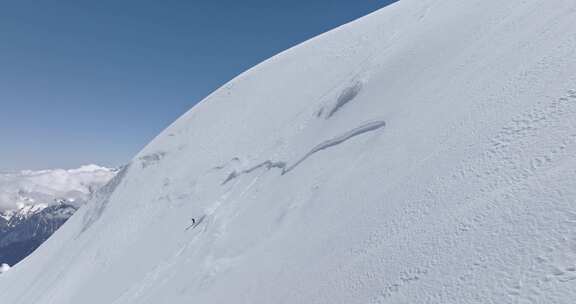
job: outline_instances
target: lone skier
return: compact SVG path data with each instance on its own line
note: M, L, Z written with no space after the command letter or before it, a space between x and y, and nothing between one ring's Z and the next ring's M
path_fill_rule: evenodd
M196 222L195 218L191 218L191 223L192 221L191 225L190 225L185 229L188 230L193 227L195 226Z

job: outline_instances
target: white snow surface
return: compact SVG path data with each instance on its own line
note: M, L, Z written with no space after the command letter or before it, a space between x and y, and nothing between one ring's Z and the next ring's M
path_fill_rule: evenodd
M48 206L58 203L59 200L65 200L71 203L75 202L79 203L88 199L92 192L105 184L116 174L116 170L94 165L89 165L74 169L67 170L63 169L43 170L36 171L28 170L18 172L0 173L0 215L6 218L15 213L35 212Z
M7 263L2 263L0 266L0 274L7 272L11 268L10 265L6 264ZM2 299L1 296L0 299Z
M0 277L2 303L21 304L284 303L575 303L576 284L576 2L572 0L403 0L273 57L224 85L159 135L122 172L36 252Z

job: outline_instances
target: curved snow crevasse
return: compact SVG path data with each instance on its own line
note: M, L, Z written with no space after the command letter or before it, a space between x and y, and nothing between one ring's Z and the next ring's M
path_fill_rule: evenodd
M281 175L286 174L293 170L310 157L315 154L321 151L338 145L350 139L368 132L374 131L385 126L387 122L380 120L368 122L361 125L334 138L322 142L314 147L290 166L288 166L286 161L275 161L267 160L240 172L234 171L221 183L225 184L241 175L248 174L258 169L263 168L269 170L274 168L281 169Z
M355 82L352 86L348 87L343 91L341 93L338 97L335 104L333 105L331 110L327 114L325 120L330 118L343 107L350 102L356 98L362 89L362 82ZM321 115L322 112L318 112L318 115Z
M338 145L349 140L350 139L368 132L374 131L380 129L386 125L385 121L378 120L378 121L369 122L364 124L349 131L341 135L331 139L325 141L319 144L313 148L296 162L290 166L283 170L282 174L285 174L293 170L302 163L310 157L315 154L321 151Z

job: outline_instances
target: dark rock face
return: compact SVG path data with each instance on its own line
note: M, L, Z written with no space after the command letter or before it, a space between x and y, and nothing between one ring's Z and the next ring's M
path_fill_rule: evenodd
M78 208L64 202L60 202L59 204L51 206L31 214L15 214L8 221L0 216L0 263L6 263L10 265L16 264L30 254L52 235L55 231L71 217Z

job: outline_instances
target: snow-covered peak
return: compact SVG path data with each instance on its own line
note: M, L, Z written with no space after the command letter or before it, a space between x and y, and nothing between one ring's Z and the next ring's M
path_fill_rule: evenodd
M18 202L15 209L6 210L0 213L0 217L4 218L6 221L10 221L14 217L21 219L25 219L47 208L49 205L44 203L30 204L26 204L22 202Z
M41 211L49 206L44 203L40 203L36 204L32 199L28 199L28 202L23 202L27 199L23 198L16 203L16 206L17 207L3 210L0 210L0 217L9 222L14 216L21 217L27 217L32 214Z
M0 213L4 213L4 216L9 213L17 210L24 211L51 205L55 204L62 200L72 203L79 203L86 200L95 190L105 184L116 174L116 170L94 165L90 165L75 169L63 170L65 169L43 170L35 171L27 170L15 173L4 173L0 174Z
M81 168L68 170L71 173L80 173L84 172L88 173L101 172L107 172L112 171L112 169L104 167L99 166L97 165L91 164L89 165L82 166L80 167Z
M0 274L7 272L11 267L9 267L11 266L5 263L2 263L0 266ZM0 297L1 299L1 295Z

